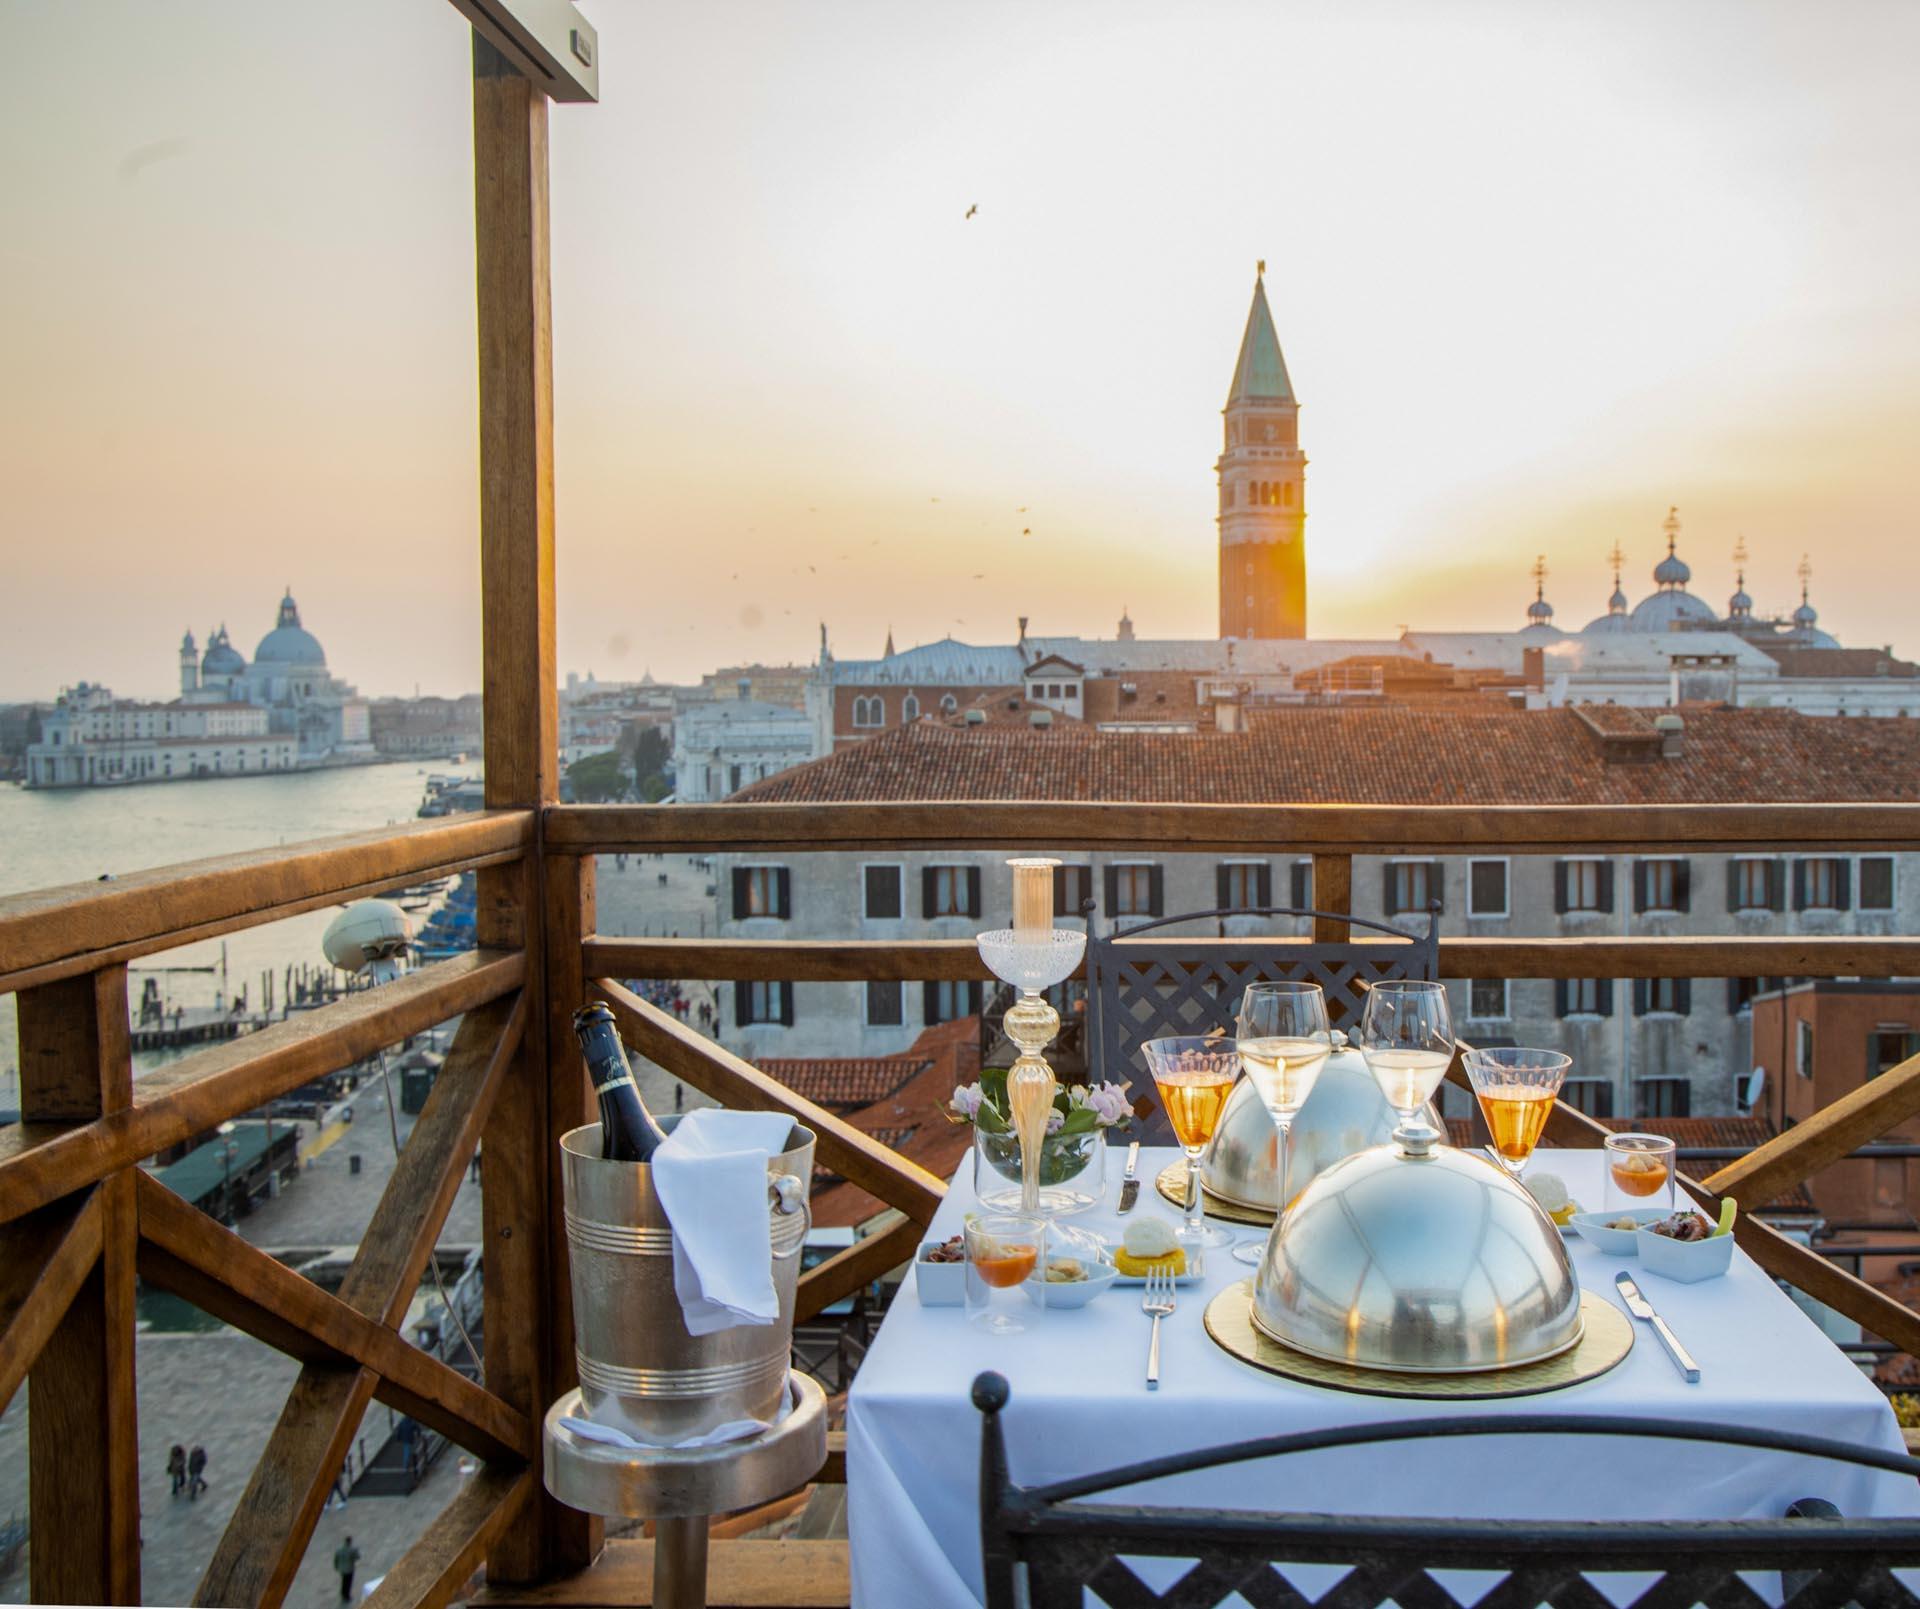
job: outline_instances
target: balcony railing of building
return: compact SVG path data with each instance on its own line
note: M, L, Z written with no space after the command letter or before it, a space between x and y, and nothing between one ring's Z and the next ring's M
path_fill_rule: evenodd
M297 1358L303 1367L225 1535L203 1574L199 1599L217 1603L280 1603L367 1404L377 1398L463 1446L481 1467L379 1588L381 1602L439 1604L484 1562L495 1598L587 1568L601 1551L599 1523L554 1505L539 1487L537 1425L546 1404L572 1383L569 1302L553 1140L590 1115L568 1025L570 1008L591 991L612 1006L638 1052L723 1104L787 1111L820 1134L820 1161L900 1211L901 1219L810 1271L799 1295L804 1319L905 1261L939 1203L943 1183L801 1097L613 979L891 980L985 977L972 944L625 939L594 931L594 855L607 851L1018 849L1049 843L1129 850L1308 853L1327 908L1341 909L1355 853L1498 850L1502 853L1621 852L1648 846L1733 850L1920 849L1920 806L1545 808L1512 811L1166 805L567 807L543 802L0 900L0 990L18 993L23 1121L0 1131L0 1406L30 1379L31 1586L36 1599L138 1602L139 1528L133 1282L139 1277ZM436 1023L461 1018L451 1053L337 1295L330 1295L178 1199L139 1166L160 1150ZM127 964L150 952L463 869L478 868L480 949L187 1057L134 1082L127 1035ZM1920 940L1904 937L1442 940L1445 977L1920 975ZM1687 1183L1704 1203L1727 1193L1756 1208L1920 1114L1920 1057L1859 1088L1747 1155ZM480 1384L416 1348L396 1331L476 1142L485 1156L485 1370ZM1740 1242L1770 1272L1856 1321L1876 1342L1920 1356L1920 1314L1744 1211ZM844 1544L780 1544L757 1587L775 1603L791 1587L791 1547L816 1548L815 1572L844 1567ZM1607 1131L1564 1104L1555 1109L1548 1144L1595 1145ZM615 1543L597 1568L640 1578L632 1553L646 1543ZM489 755L489 786L511 786L512 745Z

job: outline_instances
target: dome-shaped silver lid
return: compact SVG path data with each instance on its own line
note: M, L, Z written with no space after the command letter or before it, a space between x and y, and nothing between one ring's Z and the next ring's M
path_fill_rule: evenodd
M1295 1118L1291 1131L1289 1195L1296 1198L1323 1170L1362 1150L1387 1142L1397 1121L1361 1055L1354 1050L1336 1050L1324 1065L1310 1097ZM1235 1085L1206 1155L1204 1181L1207 1192L1238 1205L1272 1210L1276 1204L1279 1185L1277 1130L1252 1081L1244 1078ZM1438 1110L1430 1104L1426 1116L1437 1132L1446 1132Z
M1540 1361L1576 1345L1582 1332L1579 1287L1559 1232L1522 1186L1481 1155L1442 1146L1416 1158L1389 1144L1365 1151L1323 1171L1296 1200L1270 1237L1255 1284L1252 1317L1273 1338L1312 1355L1374 1368L1428 1372L1471 1372Z

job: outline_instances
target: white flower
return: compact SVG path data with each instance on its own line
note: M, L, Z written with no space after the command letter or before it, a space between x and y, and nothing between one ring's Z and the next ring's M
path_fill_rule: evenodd
M1049 1110L1046 1131L1048 1135L1056 1134L1063 1126L1065 1122L1065 1114L1055 1108Z
M1130 1106L1126 1098L1126 1086L1109 1081L1090 1091L1085 1104L1094 1112L1097 1122L1102 1126L1111 1126L1130 1115Z
M970 1122L975 1120L983 1098L981 1086L977 1083L956 1088L950 1103L951 1109Z

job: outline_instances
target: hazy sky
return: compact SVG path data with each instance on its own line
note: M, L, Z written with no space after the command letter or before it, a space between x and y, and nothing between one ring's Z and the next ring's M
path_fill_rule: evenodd
M1697 590L1722 607L1742 533L1759 605L1790 607L1806 550L1823 621L1846 641L1920 649L1911 627L1920 426L1920 6L1165 4L596 4L604 102L552 113L561 666L683 679L723 661L811 659L823 617L843 657L945 635L1008 641L1020 613L1039 631L1110 635L1124 604L1145 636L1215 633L1214 455L1257 257L1303 408L1313 632L1520 626L1538 551L1563 625L1602 611L1616 539L1636 598L1648 590L1667 504L1679 503ZM243 0L0 0L0 530L6 546L0 696L44 696L83 676L151 697L171 691L179 632L225 621L248 656L289 581L335 669L371 693L478 686L469 63L465 28L445 0L333 0L322 8Z

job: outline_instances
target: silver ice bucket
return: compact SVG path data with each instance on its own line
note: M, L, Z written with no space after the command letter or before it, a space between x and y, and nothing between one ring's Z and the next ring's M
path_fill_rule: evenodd
M738 1419L774 1420L784 1401L801 1251L810 1226L809 1196L815 1139L812 1130L795 1123L782 1153L769 1158L767 1193L779 1318L773 1325L739 1325L697 1338L687 1332L674 1286L671 1227L654 1190L649 1165L603 1160L597 1122L562 1135L563 1182L579 1383L588 1417L650 1441L679 1441ZM660 1121L669 1132L679 1119L671 1115Z

